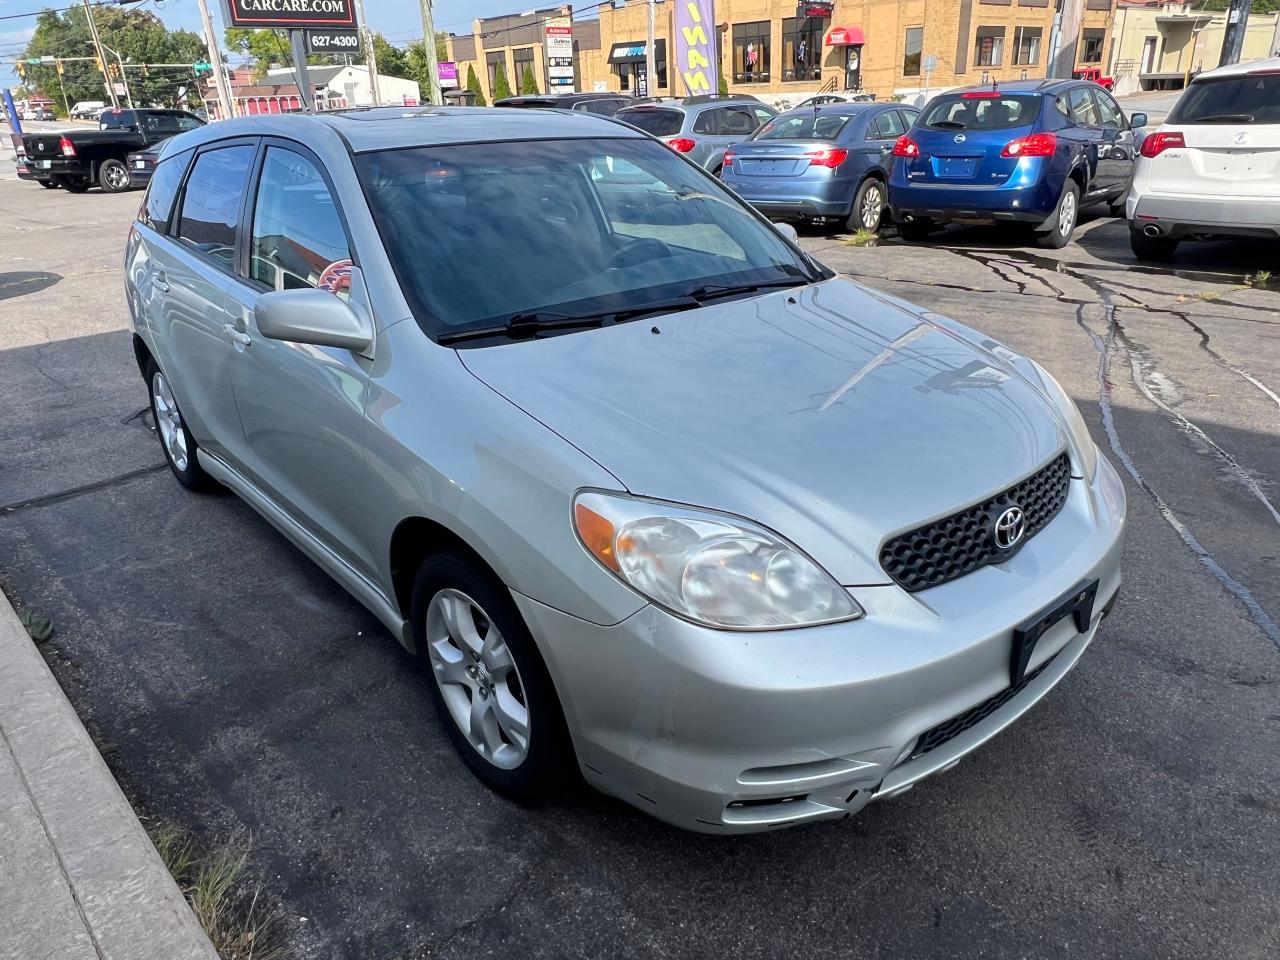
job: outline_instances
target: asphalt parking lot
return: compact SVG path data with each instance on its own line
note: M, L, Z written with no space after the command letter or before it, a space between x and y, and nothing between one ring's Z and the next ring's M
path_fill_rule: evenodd
M140 812L178 822L211 839L248 828L258 840L253 867L283 911L298 955L317 958L530 957L1275 958L1280 934L1280 402L1280 286L1245 286L1245 274L1280 270L1280 248L1253 244L1184 245L1170 269L1134 269L1122 221L1091 219L1064 251L1034 250L1019 233L953 228L928 246L849 247L830 235L806 234L802 243L830 266L874 287L966 322L1040 361L1062 380L1127 484L1129 524L1123 597L1078 667L1028 716L952 770L846 821L733 840L681 833L585 789L541 810L520 809L486 791L455 755L426 698L426 677L372 617L235 497L190 495L170 477L152 433L130 343L119 265L137 195L76 195L0 180L0 583L13 600L54 619L57 674Z

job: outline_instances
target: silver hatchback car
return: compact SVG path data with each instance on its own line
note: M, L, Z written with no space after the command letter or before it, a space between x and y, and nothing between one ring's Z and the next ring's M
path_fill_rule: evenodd
M589 115L433 108L229 120L167 142L127 245L126 291L164 455L183 485L230 487L324 568L430 665L428 690L460 755L485 783L531 802L575 768L593 785L675 825L713 833L749 832L848 814L953 764L1031 707L1075 665L1119 591L1124 489L1060 385L1038 365L960 325L834 275L700 168L631 126Z

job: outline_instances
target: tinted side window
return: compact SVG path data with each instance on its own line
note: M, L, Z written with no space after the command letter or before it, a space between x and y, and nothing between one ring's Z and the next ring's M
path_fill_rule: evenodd
M697 134L712 135L719 135L724 127L720 116L724 111L720 109L711 109L700 112L695 120L693 132Z
M163 160L156 168L149 183L139 215L139 220L161 233L167 233L175 199L184 173L191 156L190 151Z
M276 290L318 287L346 298L349 291L351 259L339 212L328 186L310 160L290 150L270 146L263 165L254 208L250 257L250 273L253 278Z
M881 114L877 121L877 128L880 139L896 139L906 132L901 122L900 116L896 110L891 110Z
M912 109L902 109L899 112L904 128L904 130L909 129L915 124L919 116L919 111Z
M238 209L254 154L254 146L238 145L208 151L197 157L184 191L179 227L179 238L188 245L214 258L230 272L235 272L235 243Z
M1102 126L1112 129L1120 129L1124 128L1123 116L1118 106L1110 96L1101 90L1095 90L1093 94L1097 102Z
M1067 99L1070 116L1075 123L1082 126L1096 127L1100 125L1097 108L1090 91L1086 88L1075 88L1068 92Z
M729 107L722 110L724 127L719 131L722 135L746 137L753 133L760 124L752 110L745 107Z

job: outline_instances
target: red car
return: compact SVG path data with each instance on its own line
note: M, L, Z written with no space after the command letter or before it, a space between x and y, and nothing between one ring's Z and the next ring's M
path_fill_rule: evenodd
M1088 80L1097 83L1108 90L1114 89L1114 77L1103 75L1101 69L1097 67L1085 67L1077 69L1073 73L1073 78L1079 80Z

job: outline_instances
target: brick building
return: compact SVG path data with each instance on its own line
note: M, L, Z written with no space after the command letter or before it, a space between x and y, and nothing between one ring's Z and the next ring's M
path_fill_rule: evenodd
M763 98L859 86L883 98L895 94L911 97L924 90L1045 75L1053 34L1054 0L842 0L789 3L784 0L716 0L716 14L720 67L731 91L755 93ZM635 91L645 78L646 6L643 2L621 2L600 8L590 19L577 19L569 6L473 21L473 34L450 39L450 58L458 62L460 83L472 65L489 100L497 67L500 63L514 91L527 64L543 92L549 88L544 30L549 26L573 23L573 88L563 83L553 89ZM1081 0L1081 28L1077 36L1060 38L1062 44L1075 40L1077 65L1104 66L1116 0ZM669 69L675 0L666 0L656 5L656 81L649 94L683 96L677 70Z

